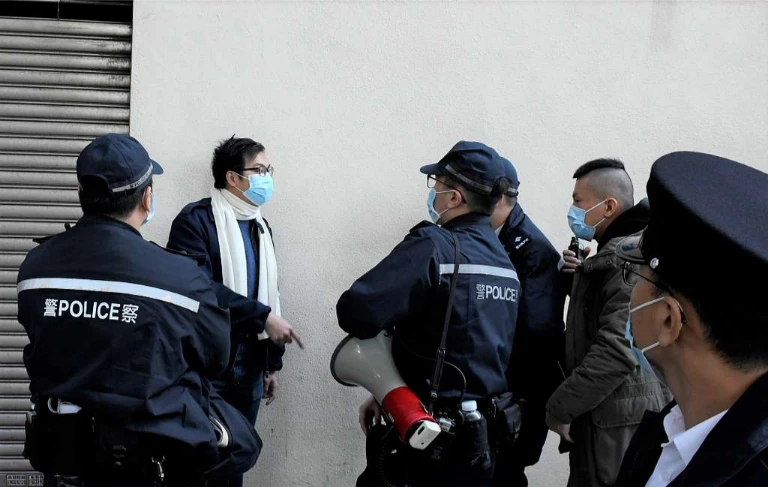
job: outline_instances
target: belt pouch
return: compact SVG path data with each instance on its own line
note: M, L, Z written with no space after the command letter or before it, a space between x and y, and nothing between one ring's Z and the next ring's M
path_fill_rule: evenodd
M50 423L51 438L54 444L53 467L56 474L64 476L77 476L83 473L82 459L89 453L85 450L90 432L87 425L87 417L83 412L74 414L46 414L47 419Z
M92 456L94 465L99 470L112 472L118 476L122 471L124 475L136 476L144 474L148 467L150 452L142 452L140 448L139 437L136 433L127 429L122 425L118 425L96 421L93 425L94 437L94 443Z
M493 420L493 428L496 433L497 439L500 447L512 447L516 442L519 436L524 414L526 402L511 392L507 392L497 396L492 399L493 408L495 413Z
M53 471L53 439L47 427L46 421L35 411L31 411L26 414L25 429L25 441L24 445L23 456L28 459L32 467L39 472L48 473Z

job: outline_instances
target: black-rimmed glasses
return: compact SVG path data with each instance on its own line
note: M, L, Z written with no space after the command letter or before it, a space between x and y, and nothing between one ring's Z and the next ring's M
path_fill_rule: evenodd
M427 188L431 189L435 187L437 182L439 181L436 175L427 175ZM440 181L443 185L454 190L459 191L459 189L452 185L444 181Z
M636 276L649 282L661 288L666 290L662 284L658 282L644 276L639 272L635 271L632 267L632 263L626 261L622 263L622 279L625 285L634 285L637 281L637 279L632 279L632 275Z
M676 296L669 287L661 282L646 277L632 268L632 264L625 261L622 265L622 279L625 285L635 286L637 279L632 280L631 276L634 275L652 284L667 293L677 301L682 315L682 321L685 325L687 322L687 318Z
M253 168L244 168L241 172L245 173L249 171L254 171L257 175L262 176L266 176L268 173L271 177L274 173L274 167L270 165L269 167L261 166L260 165Z

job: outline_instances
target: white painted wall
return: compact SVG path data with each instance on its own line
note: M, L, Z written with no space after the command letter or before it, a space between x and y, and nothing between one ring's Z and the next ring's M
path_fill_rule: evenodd
M588 159L603 156L622 157L636 182L637 197L642 197L651 162L673 149L710 151L768 170L768 2L346 2L136 1L132 81L132 132L166 168L166 175L157 180L158 213L146 235L164 244L172 218L185 203L208 195L210 154L217 141L234 133L263 141L276 168L276 198L263 210L275 229L285 313L307 342L307 351L288 350L279 399L263 409L257 426L267 445L256 469L249 476L249 486L350 486L363 465L363 440L356 423L357 406L364 393L338 386L327 371L330 353L342 335L335 322L335 301L354 279L380 260L425 215L426 187L417 167L437 160L460 138L488 142L515 163L521 178L521 204L559 248L567 245L569 237L565 216L570 200L573 170ZM535 470L532 485L564 485L568 465L550 443L544 460Z

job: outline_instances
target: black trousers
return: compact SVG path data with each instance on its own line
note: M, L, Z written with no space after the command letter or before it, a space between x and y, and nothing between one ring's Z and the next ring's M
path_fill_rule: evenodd
M528 481L524 471L527 466L519 458L513 455L506 455L502 452L499 452L496 459L492 487L528 487Z
M494 475L494 487L528 487L528 481L524 471L526 467L533 465L538 462L549 431L545 422L545 409L544 405L531 404L526 410L526 416L523 422L519 437L514 447L508 450L503 449L497 452L497 456Z

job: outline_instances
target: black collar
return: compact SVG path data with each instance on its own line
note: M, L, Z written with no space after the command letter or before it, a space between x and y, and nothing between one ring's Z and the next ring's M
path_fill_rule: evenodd
M442 227L448 230L452 230L463 227L476 226L485 223L490 228L491 225L490 220L490 216L478 213L467 213L454 218L442 225Z
M503 226L502 232L510 231L516 228L522 223L526 216L522 208L517 202L507 218Z
M598 241L598 251L613 238L624 237L634 234L642 230L648 225L650 218L650 209L647 197L628 210L621 214L606 228L605 232Z
M134 227L122 221L104 215L86 214L78 222L77 226L96 225L102 225L128 230L140 237L141 237L141 233Z
M707 437L687 467L677 478L686 485L720 485L732 478L747 464L768 447L768 374L764 374L742 395L721 419Z

